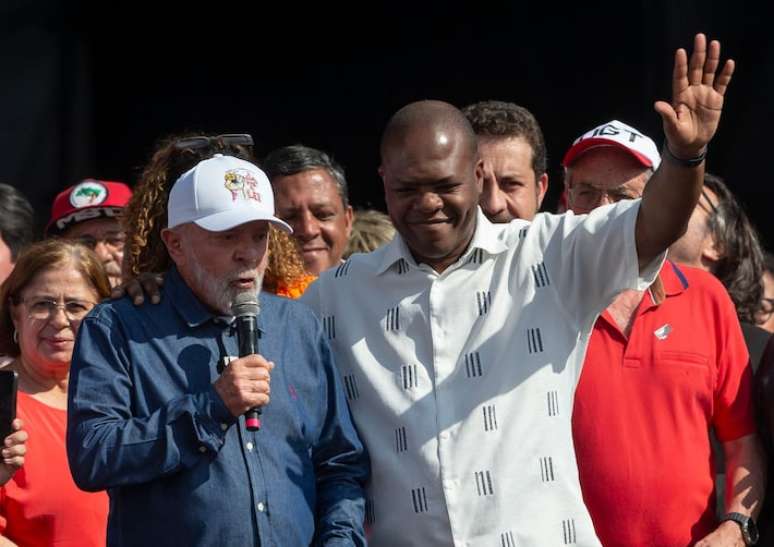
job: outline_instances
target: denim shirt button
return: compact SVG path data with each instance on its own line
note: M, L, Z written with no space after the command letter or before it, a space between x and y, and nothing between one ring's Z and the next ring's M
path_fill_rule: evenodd
M206 447L202 445L201 447L200 445L198 449L200 453L204 453L208 450L207 449Z
M248 441L246 444L246 447L248 451L252 451L254 447L253 443Z
M229 425L225 423L222 423L221 422L220 427L222 431L226 431L229 427Z
M258 511L263 512L265 511L265 505L263 502L259 502L257 505L257 507Z

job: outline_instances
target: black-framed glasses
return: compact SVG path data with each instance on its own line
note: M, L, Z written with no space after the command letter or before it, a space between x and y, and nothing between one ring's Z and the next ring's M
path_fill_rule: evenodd
M67 300L62 303L45 297L32 297L20 300L28 307L29 318L40 321L45 321L53 317L61 307L69 321L81 321L96 304L95 302L76 299Z
M188 137L177 140L174 144L174 148L180 150L189 149L193 150L208 147L214 144L224 147L228 145L233 146L239 145L244 146L253 146L254 142L251 134L224 134L215 136L198 136Z

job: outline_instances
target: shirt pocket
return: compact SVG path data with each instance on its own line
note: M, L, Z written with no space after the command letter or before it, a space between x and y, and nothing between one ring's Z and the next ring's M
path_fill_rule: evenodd
M711 411L712 403L713 370L710 364L710 359L708 355L693 351L671 351L655 352L651 372L664 391L675 403L683 404L697 403L707 412Z

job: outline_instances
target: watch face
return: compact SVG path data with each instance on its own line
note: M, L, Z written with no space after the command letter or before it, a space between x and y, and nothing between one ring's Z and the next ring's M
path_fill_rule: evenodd
M758 542L759 538L759 534L756 523L752 518L748 518L745 525L743 527L743 535L747 537L744 538L748 545L753 545Z

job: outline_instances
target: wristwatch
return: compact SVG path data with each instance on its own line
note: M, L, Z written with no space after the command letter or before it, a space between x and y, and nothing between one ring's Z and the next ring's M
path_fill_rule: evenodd
M721 522L729 520L736 522L740 527L745 545L755 545L759 539L759 533L754 519L750 516L735 512L731 512L724 515L720 520Z

